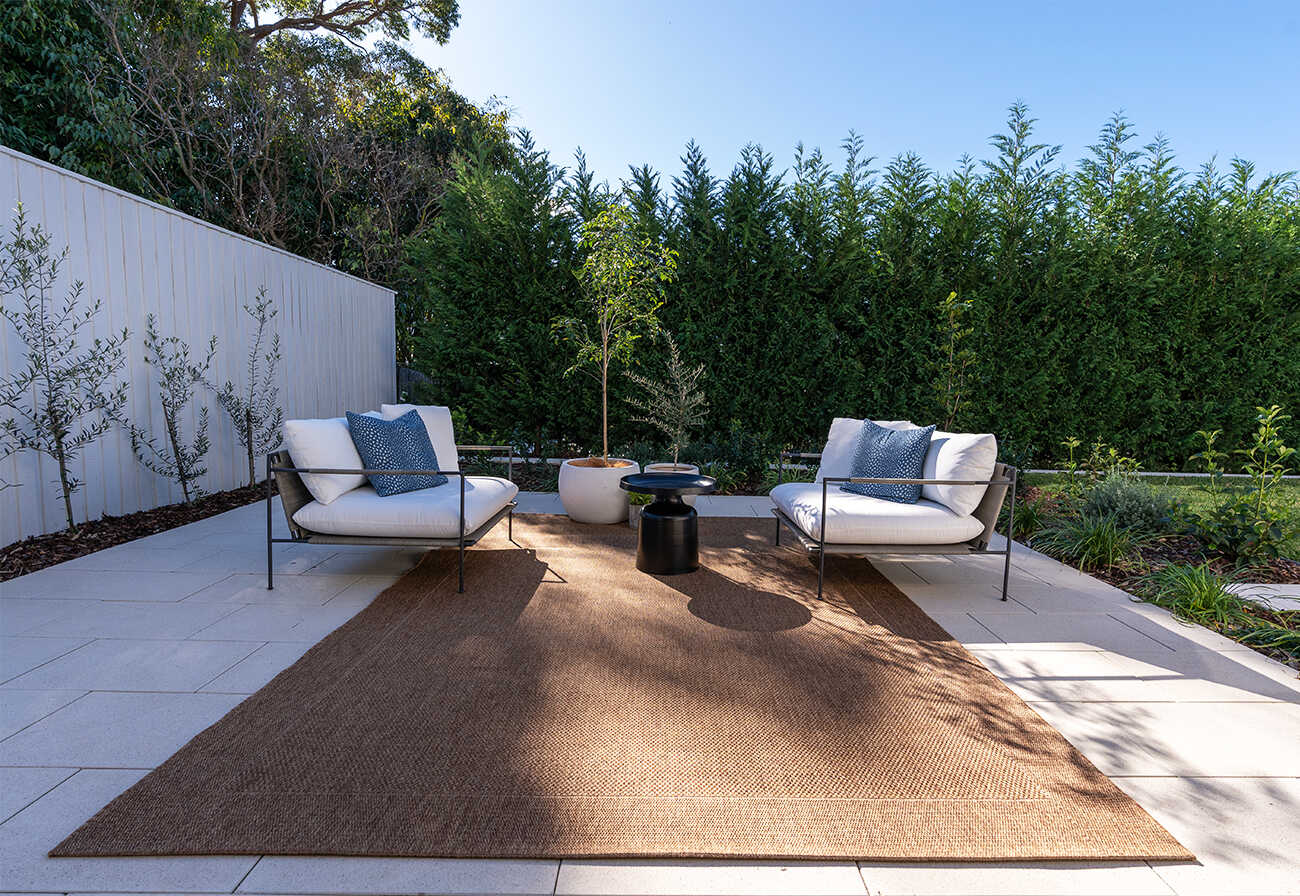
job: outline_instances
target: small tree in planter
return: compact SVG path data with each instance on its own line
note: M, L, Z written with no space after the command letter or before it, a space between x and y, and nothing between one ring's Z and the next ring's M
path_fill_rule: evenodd
M256 458L276 448L280 443L280 432L284 415L278 401L278 387L275 380L277 364L281 360L279 333L271 333L268 344L267 329L279 312L272 308L266 287L261 286L254 305L244 305L244 310L256 321L257 329L247 359L247 388L241 392L230 380L217 392L217 399L231 419L240 445L245 449L250 486L256 483Z
M163 338L158 335L155 315L149 314L146 321L145 360L157 372L159 395L166 433L165 443L161 448L145 428L131 423L129 428L132 446L137 458L147 469L179 483L186 504L201 493L194 482L208 471L202 463L210 447L208 435L209 415L207 406L200 408L193 440L188 444L183 443L181 432L181 415L192 400L196 387L203 383L216 351L217 339L214 335L210 340L206 357L200 364L191 361L189 345L175 336Z
M0 242L0 294L5 298L0 313L14 328L27 350L26 366L0 381L0 404L12 413L0 423L4 457L21 450L31 450L48 455L56 462L68 528L76 530L71 497L83 484L70 472L82 450L112 428L112 420L127 401L127 383L114 382L124 365L127 331L83 346L82 330L91 325L101 306L99 302L82 309L83 282L73 282L61 303L52 295L69 249L52 256L49 233L38 225L29 229L22 204L17 207L9 237Z
M707 413L707 399L699 387L699 382L704 373L704 365L689 367L682 361L676 342L666 331L664 335L669 352L667 368L661 381L630 371L628 379L645 391L645 398L631 397L626 400L638 414L632 419L653 425L668 438L671 451L673 469L679 468L679 454L686 445L690 430L702 424Z
M633 461L609 458L608 393L611 366L629 362L638 338L658 330L657 310L662 304L664 287L675 275L677 254L638 232L631 212L616 204L601 212L584 226L579 246L587 255L576 273L584 288L588 319L562 318L553 321L553 333L576 347L576 360L566 373L582 370L593 376L601 388L601 455L566 461L560 466L559 489L561 500L570 518L578 522L611 524L627 517L627 496L618 486L623 473L637 469Z
M631 211L620 205L611 205L583 226L579 247L587 256L576 273L583 286L590 319L560 318L553 323L554 332L577 349L577 358L566 374L581 370L595 377L601 388L602 429L602 452L598 465L609 466L608 409L609 373L613 364L627 364L640 337L658 331L657 309L662 306L664 288L676 275L676 252L638 234Z

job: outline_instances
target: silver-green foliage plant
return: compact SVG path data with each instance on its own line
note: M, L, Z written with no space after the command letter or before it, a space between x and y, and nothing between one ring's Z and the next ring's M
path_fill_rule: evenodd
M665 331L664 336L668 351L668 359L664 377L658 380L631 371L628 378L645 392L644 397L631 396L627 400L636 413L632 419L652 425L667 437L672 454L674 468L678 465L679 454L686 445L690 431L703 423L707 412L707 400L699 385L705 369L703 364L692 366L683 363L675 338Z
M99 301L83 306L84 282L74 281L60 300L54 293L69 250L52 253L50 234L39 225L29 228L22 204L17 207L9 235L0 244L0 292L3 296L3 314L26 348L25 366L0 381L0 405L10 413L0 424L4 457L22 450L36 451L55 459L68 528L76 530L71 497L83 484L71 471L82 451L112 428L112 421L127 401L127 384L117 379L124 365L127 331L104 339L86 337L102 305Z
M278 447L284 415L278 400L278 386L276 382L276 368L281 358L279 333L268 334L268 330L278 311L272 308L265 286L259 288L255 304L242 306L256 323L256 333L248 354L246 386L242 391L229 380L217 393L218 401L231 419L239 443L245 450L250 486L256 483L256 458Z
M624 205L610 205L583 226L578 248L586 254L583 262L575 273L583 288L587 317L561 317L552 322L553 332L576 348L576 360L566 373L583 370L594 376L601 388L602 464L609 464L608 388L611 365L629 363L638 339L658 331L657 310L662 306L665 287L675 278L677 253L640 233L633 215Z
M1171 529L1176 505L1169 497L1131 473L1115 470L1105 475L1085 493L1081 507L1083 513L1098 517L1110 516L1120 526L1140 533L1161 534Z
M192 361L189 345L177 337L162 337L158 334L155 315L149 314L146 322L145 361L157 373L157 384L165 431L162 444L143 426L128 424L132 446L137 458L146 468L179 484L187 504L202 493L195 481L207 472L204 460L210 447L208 434L209 414L207 407L200 407L193 437L187 441L182 434L182 416L193 399L196 389L204 383L216 351L217 337L211 337L206 357L200 362Z

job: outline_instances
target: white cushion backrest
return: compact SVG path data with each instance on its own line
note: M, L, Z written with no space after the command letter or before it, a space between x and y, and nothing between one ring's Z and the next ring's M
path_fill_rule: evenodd
M441 468L445 470L459 471L458 456L451 414L449 408L444 406L419 406L408 404L389 405L384 403L381 408L384 419L394 419L412 410L416 410L425 426Z
M296 467L306 467L348 469L362 469L363 464L350 435L345 417L323 419L287 420L282 427L284 445ZM366 476L359 474L321 474L305 473L300 475L304 485L319 504L328 504L344 494L366 483ZM375 412L366 412L372 416L380 416Z
M824 477L848 477L852 475L852 466L864 420L849 418L835 418L832 422L815 481L821 482ZM874 421L881 427L902 430L916 427L907 421Z
M935 431L923 466L923 478L938 479L989 480L993 475L997 459L997 440L993 434L972 434ZM972 514L981 501L986 490L987 485L965 486L946 486L924 485L922 489L922 497L944 505L955 513L964 516Z

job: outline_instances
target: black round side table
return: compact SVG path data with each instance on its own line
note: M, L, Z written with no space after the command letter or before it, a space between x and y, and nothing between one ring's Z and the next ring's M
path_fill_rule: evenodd
M692 572L698 568L698 515L695 509L682 500L682 496L708 494L714 491L717 482L711 477L685 473L642 473L623 476L619 486L627 491L654 496L655 501L643 508L639 528L636 566L641 571L658 575L671 575Z

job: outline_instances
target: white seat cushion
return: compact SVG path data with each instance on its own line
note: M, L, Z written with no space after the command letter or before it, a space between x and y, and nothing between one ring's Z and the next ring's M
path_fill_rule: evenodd
M295 523L310 531L323 534L358 536L428 538L454 538L458 537L460 489L457 478L453 477L444 485L380 498L369 484L350 491L329 504L313 501L299 509L293 516ZM515 498L519 487L503 478L470 476L465 478L465 530L467 534L479 527Z
M351 438L345 417L323 419L286 420L281 427L284 445L296 467L347 469L362 469L364 465ZM366 483L366 476L358 474L315 474L305 473L300 475L301 480L316 501L328 505L344 494ZM365 415L377 417L381 414L369 410Z
M985 526L972 516L956 514L943 505L923 498L914 504L906 504L844 492L834 483L827 488L826 543L839 544L887 545L892 544L925 545L945 545L965 542L981 534ZM816 483L784 483L771 490L771 497L775 504L807 534L814 538L819 538L823 487Z
M425 426L429 436L441 469L446 470L459 470L456 444L452 419L449 408L442 406L419 406L408 404L391 405L383 404L380 409L385 419L395 419L412 410L416 410Z
M933 434L920 478L939 479L986 480L992 478L997 460L997 440L992 434L953 433L936 430ZM817 483L825 477L852 477L852 465L863 421L851 418L834 418L816 478ZM974 513L988 486L943 486L927 485L922 487L921 498L944 505L961 516ZM890 429L919 428L909 421L874 421L880 426Z

